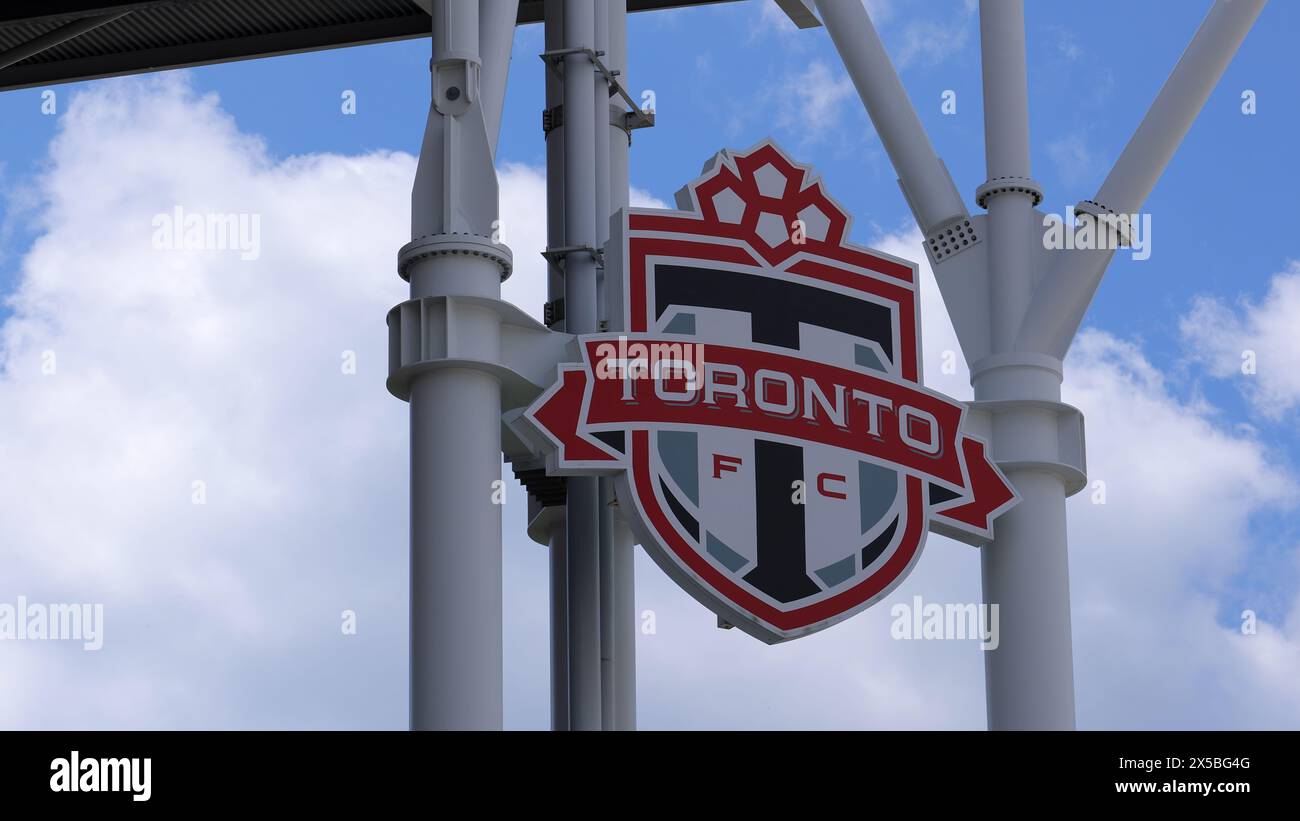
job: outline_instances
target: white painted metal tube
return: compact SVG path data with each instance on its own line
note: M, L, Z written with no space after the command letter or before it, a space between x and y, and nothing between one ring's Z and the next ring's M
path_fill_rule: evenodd
M410 637L410 723L412 729L500 729L502 725L502 601L501 508L492 501L493 482L500 480L500 384L492 374L477 370L450 367L417 375L410 387L411 464ZM427 205L413 210L412 238L446 234L448 224L462 224L471 233L488 235L496 213L496 182L490 163L479 162L487 149L477 97L478 5L439 0L433 4L434 91L447 96L431 107L413 202ZM409 264L412 298L466 295L499 298L501 269L490 257L440 253ZM500 321L495 311L468 303L456 312L457 346L471 356L496 362L500 351ZM473 209L456 209L458 194L465 190L483 192Z
M636 543L630 528L620 516L614 516L613 568L615 597L614 631L615 635L615 658L614 681L615 693L614 730L637 730L636 683L636 641L638 620L635 598L635 583L634 564Z
M1026 55L1023 0L981 0L979 10L984 110L986 162L988 177L1030 177L1030 155Z
M595 163L595 131L588 124L593 123L597 73L590 58L585 53L573 52L563 57L564 121L565 174L564 205L566 245L591 248L596 244L597 201ZM595 258L589 250L574 250L567 254L565 261L565 315L567 331L571 333L593 333L597 328L596 278L597 267ZM592 49L594 42L595 0L564 0L564 49Z
M549 554L551 702L552 730L569 730L568 657L567 545L564 507L557 507L549 519L548 546ZM564 245L564 159L563 126L557 116L546 136L547 246L555 249ZM563 43L563 0L545 0L543 8L544 20L544 46L546 51L559 50ZM563 89L560 74L548 69L545 73L545 103L548 110L554 113L563 101ZM564 285L558 265L548 264L547 299L552 302L564 296ZM561 319L555 327L563 328Z
M1075 728L1072 644L1066 512L1066 488L1060 474L1051 468L1059 453L1060 429L1056 404L1060 401L1061 373L1059 367L1045 366L1042 360L1018 364L1012 361L973 373L976 401L997 403L992 419L991 453L1021 497L1017 505L996 520L993 541L981 549L983 603L997 609L997 639L984 652L987 717L989 730L1067 730Z
M547 243L549 247L562 247L565 241L564 224L564 176L563 172L564 150L562 117L554 117L550 129L546 134L547 204ZM544 47L546 51L560 50L563 43L563 0L544 0ZM548 69L545 73L545 103L548 111L554 112L563 102L563 82L559 73ZM564 288L560 265L548 262L548 301L563 298ZM558 327L563 328L562 319Z
M613 731L615 722L615 675L616 639L614 622L617 605L614 576L613 483L608 477L599 480L600 511L599 532L600 635L601 653L601 727ZM597 73L595 80L594 118L591 124L594 130L596 189L596 245L603 249L610 236L611 191L610 84L603 74ZM603 59L609 68L610 2L598 2L596 6L594 34L596 52L605 52ZM605 272L603 265L598 274L597 305L598 315L601 320L607 319Z
M976 400L1027 401L1020 407L1003 407L993 416L992 452L1022 499L996 521L994 542L981 548L983 603L998 606L997 646L984 652L988 729L1074 729L1075 723L1065 492L1062 478L1050 472L1008 464L1008 459L1023 459L1026 454L1047 457L1056 452L1058 433L1056 414L1042 403L1060 401L1061 373L1037 366L1008 366L973 374Z
M593 118L587 122L592 131L595 182L594 245L602 249L609 236L609 221L611 197L610 190L609 94L610 85L602 73L594 72ZM595 3L593 46L597 52L608 52L609 28L609 8L607 0ZM603 303L604 285L604 271L602 266L597 273L596 309L598 321L605 318L605 308Z
M551 660L551 714L553 730L570 730L568 684L568 626L567 575L567 539L564 508L556 506L549 529L549 565Z
M479 48L482 67L480 91L489 145L495 155L506 92L509 67L518 11L518 0L479 0Z
M860 0L816 0L824 24L864 104L906 192L915 217L923 232L927 233L947 221L968 214L948 172L939 159Z
M1044 471L1006 470L1006 475L1021 496L1021 502L997 520L995 542L981 549L982 587L985 604L998 605L998 647L984 652L987 718L989 730L1075 730L1075 712L1069 589L1065 491L1060 478ZM995 436L1015 435L1009 429L1024 421L1005 415L997 420Z
M599 546L600 654L601 686L601 729L606 730L616 730L616 616L619 604L617 598L614 555L616 534L613 504L614 492L612 480L601 477L598 487L600 503L599 528L598 532Z
M612 558L613 612L612 616L614 713L613 730L636 730L636 625L634 559L635 544L629 529L618 515L613 518L614 537L611 548ZM627 132L615 125L608 129L609 151L609 205L611 213L630 206L629 175L630 138ZM607 64L611 70L620 72L619 81L633 94L628 82L628 60L626 0L609 0L609 35L607 53Z
M995 540L981 550L984 603L999 607L998 645L984 653L988 729L1071 729L1075 727L1064 485L1059 477L1037 470L1015 469L1006 464L1008 454L1035 454L1047 459L1056 453L1058 432L1055 412L1036 406L998 408L993 417L992 452L1021 496L1019 504L995 522ZM987 201L989 214L987 235L992 341L995 354L1010 350L1032 293L1032 196L1023 189L997 191L997 182L1004 178L1026 180L1031 177L1023 0L980 0L980 24L987 173L994 188ZM1060 374L1037 367L1011 367L972 373L977 399L1060 401Z
M1098 192L1097 201L1114 210L1125 212L1135 211L1142 206L1263 8L1266 0L1218 0L1213 6Z
M574 476L567 479L567 552L570 725L575 730L601 729L599 553L599 490L597 477ZM587 54L576 52L565 55L563 64L565 173L564 198L566 247L593 247L596 239L595 129L589 126L595 115L595 68ZM571 333L590 333L597 330L596 261L590 250L576 250L565 255L565 329ZM593 0L564 0L564 48L591 49L594 43L595 6Z
M502 729L502 574L500 506L491 503L491 482L501 479L499 421L488 410L494 403L499 417L500 385L493 376L478 371L449 369L423 376L412 382L410 400L411 450L410 665L410 722L412 730Z
M567 564L569 701L570 728L574 730L601 730L600 606L599 583L599 490L597 477L569 477L567 484L566 519L566 560Z
M1004 178L1030 178L1030 161L1025 37L1023 0L981 0L979 9L983 84L986 163L990 182ZM1034 204L1030 195L1019 190L992 194L988 200L988 246L991 295L991 344L994 353L1010 350L1031 297L1032 285L1030 212Z
M1266 0L1217 0L1191 41L1097 194L1096 201L1115 212L1135 214L1142 206L1261 11ZM1114 252L1110 250L1062 252L1035 295L1027 321L1017 340L1018 350L1041 350L1062 359L1069 347Z

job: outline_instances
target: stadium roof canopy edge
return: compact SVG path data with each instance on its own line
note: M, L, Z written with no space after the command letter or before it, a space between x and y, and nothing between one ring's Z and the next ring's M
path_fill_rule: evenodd
M154 0L150 2L109 2L86 0L11 0L0 4L0 91L121 75L429 36L428 0ZM628 0L629 12L649 11L730 1L725 0ZM520 0L518 24L540 22L543 0Z

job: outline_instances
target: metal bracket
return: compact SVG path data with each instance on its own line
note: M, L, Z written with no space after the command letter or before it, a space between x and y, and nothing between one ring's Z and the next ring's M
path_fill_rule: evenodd
M980 242L980 238L969 216L959 216L942 224L929 233L924 241L932 263L937 263Z
M1055 474L1063 480L1067 498L1087 487L1084 416L1080 410L1067 404L1042 400L977 400L964 403L968 406L966 426L969 431L984 438L990 443L993 460L1004 469L1035 469ZM1045 449L1021 452L1011 451L1005 441L1000 441L993 433L993 415L1024 410L1052 412L1056 415L1057 434L1053 443Z
M602 250L589 245L576 245L572 246L563 246L545 249L541 253L548 263L555 266L557 270L562 270L563 262L569 253L580 252L587 252L594 258L599 266L604 267L604 254Z
M631 131L642 128L651 127L655 124L654 111L625 111L621 106L610 104L610 125L619 128L627 133L630 143Z
M554 381L557 363L573 359L568 347L574 336L550 330L513 305L500 299L466 296L436 296L408 300L392 308L387 315L389 334L389 374L386 385L390 393L403 400L409 399L411 382L421 373L442 368L465 368L487 372L501 381L503 410L528 405ZM496 313L501 321L500 352L463 350L455 330L459 322L473 321L486 310Z
M776 0L776 4L798 28L805 29L821 27L822 23L816 16L811 0Z
M585 54L609 84L611 98L618 94L632 110L624 113L637 122L629 127L632 129L654 126L654 113L641 110L618 78L622 72L608 68L600 58L607 52L581 47L573 47L545 51L539 56L551 70L561 73L564 57L573 54Z
M559 297L545 303L543 307L543 322L548 328L553 326L565 318L564 305L564 297Z
M610 125L626 132L630 143L632 130L655 126L654 111L625 111L622 106L610 104ZM544 136L549 134L552 130L564 126L563 103L542 111L542 129Z
M564 506L566 498L566 477L546 475L544 460L536 457L519 455L507 459L516 478L527 490L532 502L541 508Z
M542 130L544 135L548 135L553 129L563 126L563 105L562 103L550 108L542 110Z

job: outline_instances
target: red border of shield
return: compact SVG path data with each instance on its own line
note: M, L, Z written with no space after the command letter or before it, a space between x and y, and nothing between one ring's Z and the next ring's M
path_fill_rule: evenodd
M661 256L770 268L858 290L898 304L901 376L909 382L920 383L919 321L914 267L846 245L847 217L822 191L820 181L806 179L804 169L791 163L773 145L765 144L742 156L733 156L737 173L724 164L694 188L698 213L631 210L626 219L625 250L628 275L625 328L630 333L647 332L647 258ZM782 641L810 633L853 614L900 583L919 555L927 533L928 513L924 482L916 476L906 476L907 517L899 544L884 566L849 589L801 608L784 611L759 598L716 569L682 537L656 499L649 471L649 430L632 430L629 445L631 468L625 477L645 524L653 528L658 539L696 579L725 604L763 623L735 625L768 642ZM750 209L741 223L723 222L713 209L712 196L725 187L733 187L747 204L759 203L766 210L781 214L787 226L808 206L816 204L832 222L823 240L809 238L799 246L790 241L770 248L756 234L757 209ZM754 171L769 163L782 172L796 194L778 199L764 197L756 188ZM847 270L834 262L876 272L879 278ZM719 238L736 241L735 245L715 242Z

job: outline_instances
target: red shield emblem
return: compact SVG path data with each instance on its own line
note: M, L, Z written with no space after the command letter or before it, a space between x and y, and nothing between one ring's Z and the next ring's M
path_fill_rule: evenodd
M769 643L803 636L841 621L887 595L914 565L930 528L977 543L991 538L991 520L1015 503L1016 495L987 454L984 442L963 432L966 407L922 386L916 270L914 264L847 242L850 218L826 193L811 169L792 162L770 141L741 154L723 151L678 196L677 211L632 209L605 253L610 332L578 338L580 361L560 366L560 378L522 416L548 454L548 473L616 475L619 505L647 551L672 578L726 621Z

